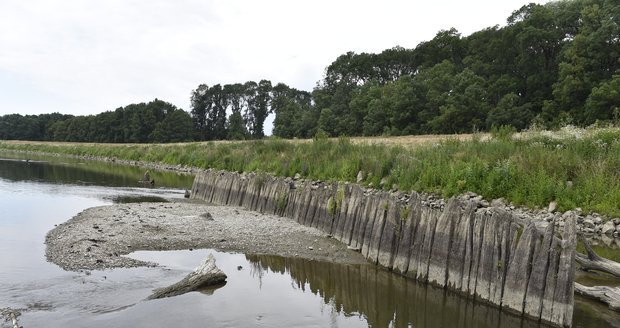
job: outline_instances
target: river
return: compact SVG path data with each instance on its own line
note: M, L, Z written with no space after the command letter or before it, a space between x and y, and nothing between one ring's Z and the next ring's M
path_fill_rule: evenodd
M339 327L539 327L538 323L503 313L494 307L479 303L447 291L418 283L370 265L345 265L279 257L224 253L211 250L184 250L168 252L134 252L131 257L160 263L159 267L70 272L64 271L45 259L45 235L54 226L67 220L86 208L128 201L184 201L184 189L190 189L193 177L169 172L150 172L156 183L155 187L141 185L138 181L144 172L141 168L89 161L0 153L0 309L9 307L23 311L18 323L25 327ZM152 290L178 281L201 262L210 253L215 254L218 266L229 276L224 286L160 300L144 301ZM620 316L592 302L577 299L574 320L574 327L620 327ZM0 327L10 327L9 323L0 321Z

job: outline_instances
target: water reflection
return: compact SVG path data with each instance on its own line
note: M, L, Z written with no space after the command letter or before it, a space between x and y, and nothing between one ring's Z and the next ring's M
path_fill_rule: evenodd
M320 296L326 304L332 303L336 309L350 315L362 314L370 327L521 327L540 327L537 322L504 313L497 308L473 301L442 289L424 285L370 265L343 265L269 256L260 256L246 255L247 259L253 263L253 269L259 276L262 271L272 271L290 275L297 288Z
M138 167L93 161L60 159L41 156L35 157L12 153L0 152L0 177L10 181L33 181L58 184L69 184L92 185L111 187L146 187L139 180L143 177L144 169ZM156 182L154 187L165 187L187 189L191 188L194 176L170 172L151 172L152 177Z

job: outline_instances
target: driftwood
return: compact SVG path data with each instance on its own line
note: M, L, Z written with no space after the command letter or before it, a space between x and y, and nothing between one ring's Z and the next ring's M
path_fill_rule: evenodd
M582 236L581 238L583 242L586 249L587 255L577 252L575 258L576 262L579 263L582 269L587 271L590 270L594 270L608 273L617 277L620 277L620 263L603 258L596 254L586 239Z
M615 311L620 311L620 287L596 286L590 287L575 283L575 292L580 295L584 296L601 301L602 302L608 304L609 308Z
M209 286L224 283L227 277L225 273L215 266L215 259L211 253L204 262L190 273L182 280L168 287L156 289L147 299L157 299L179 295L194 291L206 286Z

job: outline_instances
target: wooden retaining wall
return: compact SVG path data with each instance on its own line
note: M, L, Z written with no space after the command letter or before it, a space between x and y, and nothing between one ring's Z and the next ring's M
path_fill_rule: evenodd
M243 207L254 211L288 217L304 225L314 227L358 250L371 262L403 275L459 292L500 307L505 310L525 315L557 326L570 327L572 323L576 233L576 218L572 216L566 219L562 234L555 231L555 224L551 223L544 232L538 231L533 223L525 223L507 211L497 208L478 208L474 202L451 198L443 209L426 205L415 191L405 201L387 192L377 191L369 192L354 184L318 183L273 177L262 174L244 174L210 170L197 174L190 196L214 204Z

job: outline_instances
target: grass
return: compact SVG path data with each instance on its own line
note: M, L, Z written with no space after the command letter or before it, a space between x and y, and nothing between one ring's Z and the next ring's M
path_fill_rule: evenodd
M364 175L363 185L387 189L396 188L403 191L433 192L448 197L468 191L476 192L488 199L503 198L516 204L532 207L545 207L552 201L557 201L560 211L580 207L586 212L593 211L611 216L620 216L620 130L616 128L596 129L580 129L566 128L556 132L538 131L516 134L502 132L492 135L471 135L467 137L418 138L419 142L403 141L399 142L385 138L366 140L344 138L294 142L278 139L238 142L213 142L155 145L129 145L25 142L0 142L0 149L33 151L118 158L243 172L256 171L282 176L294 176L297 172L306 178L327 181L344 181L355 182L359 171Z

